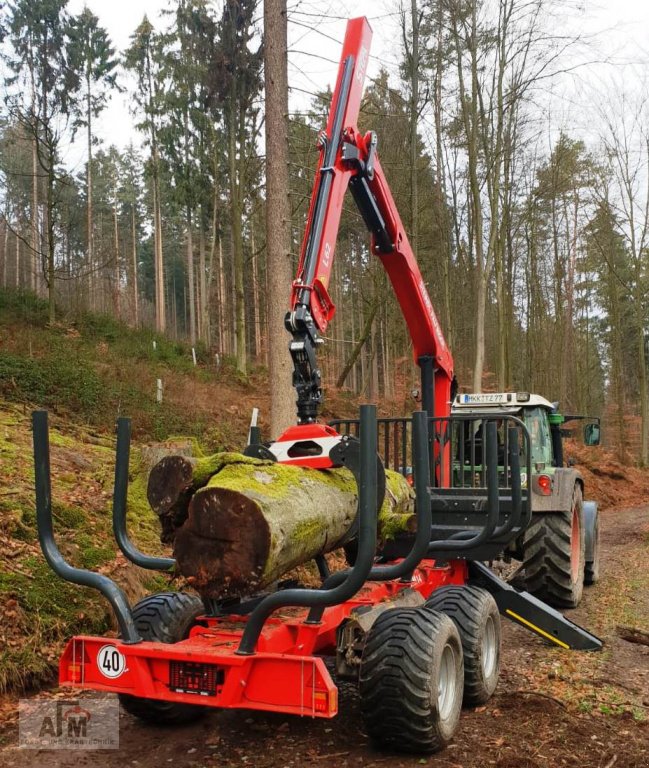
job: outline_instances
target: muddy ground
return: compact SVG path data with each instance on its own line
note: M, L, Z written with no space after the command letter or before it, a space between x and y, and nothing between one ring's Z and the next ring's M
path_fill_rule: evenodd
M340 686L340 714L334 720L307 720L263 713L235 712L212 713L193 726L171 729L145 727L127 714L121 713L119 750L86 752L17 750L16 700L1 701L4 728L0 757L1 768L49 767L54 768L121 768L125 766L186 768L240 766L275 768L306 766L438 766L442 768L476 768L486 766L505 768L649 768L649 647L620 639L615 628L621 625L649 628L649 506L606 511L603 515L603 581L588 590L581 607L570 616L603 638L607 645L602 653L576 653L550 648L509 622L504 628L502 675L496 694L487 706L465 711L455 741L441 754L424 758L382 753L373 748L361 729L357 693L351 685Z

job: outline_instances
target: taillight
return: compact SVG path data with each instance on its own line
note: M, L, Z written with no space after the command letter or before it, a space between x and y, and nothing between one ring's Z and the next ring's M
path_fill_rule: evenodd
M548 496L552 494L552 479L550 475L542 474L537 477L537 482L539 490L542 495Z
M313 695L313 702L315 711L327 712L329 707L328 696L327 692L316 691Z

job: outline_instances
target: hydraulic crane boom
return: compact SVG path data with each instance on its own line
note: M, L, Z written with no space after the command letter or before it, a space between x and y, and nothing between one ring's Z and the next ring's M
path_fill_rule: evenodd
M337 80L325 133L320 137L320 155L296 279L292 285L291 308L284 321L293 338L289 346L294 365L293 384L297 391L298 422L303 425L315 423L322 400L321 377L316 358L316 350L335 311L328 289L345 192L349 189L371 234L371 251L380 258L392 284L412 339L415 360L422 370L422 407L432 416L449 416L454 384L453 361L378 157L376 134L371 131L362 136L356 127L369 55L372 31L366 18L362 17L348 21Z

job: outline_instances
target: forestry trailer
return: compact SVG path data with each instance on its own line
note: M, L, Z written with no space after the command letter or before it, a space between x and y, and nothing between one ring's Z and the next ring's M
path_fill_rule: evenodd
M332 719L338 712L338 691L324 658L334 659L337 678L358 680L364 728L377 745L420 754L439 750L450 741L460 721L461 707L482 704L493 694L500 671L500 614L562 649L600 650L602 642L530 594L501 581L482 561L493 559L525 533L533 518L529 483L520 481L533 475L529 429L516 412L482 417L483 454L468 478L454 466L467 446L464 436L475 415L450 411L455 389L452 359L379 161L375 133L360 134L356 128L372 33L366 18L349 20L326 130L320 141L320 157L299 266L287 319L297 395L298 423L267 448L254 432L245 453L304 467L308 473L346 466L357 483L358 512L346 538L355 541L353 566L330 574L325 557L316 558L322 586L307 590L292 582L242 600L201 600L194 594L166 592L148 596L132 608L123 592L109 577L69 566L55 544L52 521L47 415L36 411L33 423L39 539L48 563L61 578L98 590L109 600L119 626L119 637L73 636L60 659L61 685L117 693L126 711L155 724L192 720L210 708L250 709ZM335 309L327 291L344 197L348 187L371 234L371 252L383 262L405 318L421 373L422 409L406 419L377 419L375 406L362 406L359 420L324 426L317 419L322 396L316 352ZM377 550L377 513L385 492L384 466L383 461L413 468L416 503L416 533L395 543L398 551ZM122 418L118 421L113 516L115 540L126 557L140 567L168 571L174 567L174 559L147 556L136 549L126 531L126 512L130 425ZM499 460L498 429L507 439L506 461Z

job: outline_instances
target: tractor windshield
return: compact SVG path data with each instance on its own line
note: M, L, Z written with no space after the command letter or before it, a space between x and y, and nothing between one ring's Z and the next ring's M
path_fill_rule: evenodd
M549 468L554 466L554 460L551 436L547 411L540 407L524 411L524 421L530 434L531 446L531 460L533 468ZM524 462L527 457L523 457Z

